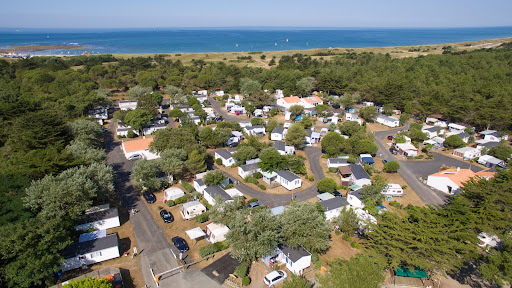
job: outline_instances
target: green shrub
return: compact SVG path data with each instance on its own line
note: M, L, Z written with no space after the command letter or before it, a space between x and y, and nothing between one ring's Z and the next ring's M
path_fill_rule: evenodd
M325 159L329 158L329 156L325 154L324 154L320 157Z
M195 217L195 220L199 223L203 223L209 220L209 216L207 212L203 213Z
M313 182L315 178L314 175L310 175L308 178L309 181L312 182Z
M227 185L223 188L226 189L224 190L229 189L233 187L233 184L231 183Z
M342 236L342 239L348 242L352 241L351 240L351 237L345 234L345 235Z
M129 132L128 130L127 137L130 138L134 138L138 136L131 130Z
M189 199L193 197L192 195L188 194L185 195L175 200L175 203L176 205L188 202Z
M316 270L320 270L321 268L322 267L320 262L317 262L317 264L316 262L314 266Z
M404 190L407 189L408 186L406 185L402 185L402 187L400 187Z
M183 55L179 53L174 55L177 56L175 57L181 56Z
M319 257L317 253L313 252L315 253L312 253L311 260L314 264L315 263L319 261Z
M337 229L336 228L335 233L336 235L340 235L342 233Z
M175 205L175 201L173 200L168 200L165 202L168 207L171 207Z
M248 266L245 264L241 264L237 266L235 270L235 275L240 278L247 276L248 272Z
M266 190L266 186L262 184L258 184L258 187L263 190Z
M185 190L190 193L192 193L194 190L193 186L186 182L182 182L182 185Z
M160 186L162 189L166 189L166 188L170 187L170 184L166 181L162 181L160 185Z
M245 176L244 181L247 183L251 183L257 185L259 184L257 183L259 183L257 179L251 175L250 175L246 177Z
M248 277L243 277L242 281L242 285L245 286L246 286L250 285L251 281L252 280Z
M205 257L221 251L227 249L229 246L224 243L224 241L220 242L219 242L205 246L202 247L198 250L200 257L204 258Z
M329 173L335 173L339 170L335 167L332 167L328 168Z
M389 204L391 206L393 206L397 203L394 201L390 201Z
M216 160L215 158L215 163L220 166L222 165L222 159L221 158L217 158Z
M247 204L255 202L258 202L258 199L256 198L252 198L248 200L247 203Z
M257 179L261 179L263 176L261 172L257 172L252 175L252 176Z
M158 210L162 210L163 208L163 206L158 206L158 208L157 206Z
M358 249L361 248L360 244L354 241L351 242L351 247Z

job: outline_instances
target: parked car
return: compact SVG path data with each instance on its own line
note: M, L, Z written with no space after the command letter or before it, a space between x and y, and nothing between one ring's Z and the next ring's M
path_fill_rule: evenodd
M389 162L389 160L384 159L382 160L383 164L385 164Z
M150 204L155 203L156 199L156 196L152 193L148 191L144 191L143 194L144 199L146 200L148 204Z
M187 244L184 239L178 236L174 237L173 236L172 241L173 245L180 251L178 252L185 252L189 250L189 248Z
M392 147L392 148L389 149L390 152L395 155L398 153L397 149Z
M264 203L260 202L252 202L250 203L245 207L250 208L254 208L262 206L264 206Z
M390 135L388 136L387 137L388 140L393 140L394 136Z
M168 211L164 209L160 211L160 215L164 222L166 223L170 223L174 221L173 215Z
M278 283L282 282L287 278L287 274L285 271L281 270L275 270L277 271L273 271L265 276L264 279L264 283L269 287L273 286Z
M222 122L224 118L222 116L218 116L216 119L217 122Z
M142 155L140 154L135 154L130 156L126 159L131 160L137 160L142 158Z

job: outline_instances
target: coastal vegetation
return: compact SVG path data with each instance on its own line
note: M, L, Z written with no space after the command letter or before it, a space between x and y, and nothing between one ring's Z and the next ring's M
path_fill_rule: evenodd
M505 44L500 47L463 52L447 48L442 54L415 58L395 59L387 54L339 52L328 61L302 54L283 55L271 69L242 67L219 62L191 61L190 65L162 56L126 58L109 55L67 57L39 57L10 61L0 60L0 225L3 232L0 236L0 286L27 287L51 284L62 260L58 252L77 238L73 225L80 213L94 204L114 197L112 168L106 165L106 156L100 140L103 136L99 125L86 119L88 109L111 103L112 99L138 98L141 102L137 109L118 116L138 129L153 118L155 106L165 97L197 104L188 100L193 90L222 90L232 93L246 92L255 107L272 100L263 90L283 89L285 95L306 94L313 90L325 91L321 96L335 105L349 107L357 100L368 100L421 118L431 114L439 114L452 121L461 121L481 129L512 130L512 84L510 80L511 44ZM490 230L505 236L510 226L511 170L505 170L492 180L466 183L463 193L442 209L408 207L397 215L391 214L382 218L373 235L368 241L368 252L384 266L388 268L400 263L434 269L455 270L472 257L482 261L482 275L491 278L491 273L504 280L511 276L506 269L509 247L500 252L476 257L470 243L475 240L473 234ZM251 261L284 240L320 252L328 248L328 229L320 224L310 228L316 230L314 243L301 236L310 223L321 223L321 213L312 213L315 208L309 204L295 204L279 219L288 229L284 232L267 212L258 212L250 216L267 225L262 227L255 220L246 228L247 211L237 212L230 226L233 232L229 235L235 256L244 261ZM219 125L215 132L199 129L185 120L182 126L156 131L151 149L174 161L150 164L140 159L134 172L146 187L159 185L151 181L157 168L169 175L180 176L183 166L191 172L205 171L205 149L223 144L229 129L242 130L236 122ZM344 124L339 127L343 135L358 136L345 141L336 136L325 137L322 146L334 142L338 143L328 151L329 155L348 153L371 153L376 149L372 136L359 125ZM255 151L261 151L261 166L273 170L282 169L288 160L278 155L274 148L266 148L255 138L247 137L235 156L240 161L253 157ZM403 250L405 236L419 234L429 236L416 240L415 245L422 248L410 253ZM304 136L301 122L285 141L299 147L297 139ZM245 235L254 235L258 243L249 245ZM501 147L493 150L496 156L504 154ZM325 283L337 283L335 278L327 278ZM454 255L449 264L443 255ZM343 95L339 101L329 94ZM219 222L226 223L231 220L218 217ZM425 243L441 243L433 248ZM339 263L339 270L343 272L345 264ZM271 231L268 235L261 235L260 231ZM363 265L356 261L345 265Z

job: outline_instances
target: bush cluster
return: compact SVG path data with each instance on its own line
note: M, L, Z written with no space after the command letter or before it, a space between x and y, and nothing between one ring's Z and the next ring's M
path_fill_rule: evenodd
M204 213L203 213L195 217L195 220L199 223L203 223L209 220L209 216L207 212L206 212Z
M310 175L308 178L309 181L312 182L313 182L315 178L314 175Z
M227 249L229 246L224 243L224 241L220 242L219 242L205 246L199 248L198 252L200 256L200 257L204 258L205 257L221 251Z
M189 194L187 194L175 200L174 199L175 205L177 205L188 202L188 200L192 198L193 196Z
M258 184L258 187L263 190L266 190L266 186L262 184Z
M261 179L263 176L261 172L257 172L252 175L252 176L257 179Z
M222 165L222 159L218 158L216 160L215 158L215 163L220 166Z
M350 236L346 235L344 235L343 234L342 239L348 242L350 242L352 240Z
M182 182L182 185L185 190L190 193L192 193L194 190L193 185L192 187L189 183L185 182Z
M242 281L242 285L245 286L246 286L250 285L251 281L251 278L247 277L243 277Z
M175 201L173 200L168 200L165 202L168 207L171 207L175 205Z
M235 275L240 278L246 277L248 273L248 269L249 267L245 264L241 264L237 266L235 270Z
M246 177L245 176L244 181L247 183L251 183L257 185L258 185L259 182L258 181L254 176L251 175Z

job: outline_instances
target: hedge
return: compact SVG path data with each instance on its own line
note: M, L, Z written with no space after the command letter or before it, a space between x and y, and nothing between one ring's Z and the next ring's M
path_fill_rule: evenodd
M173 200L168 200L165 202L168 207L171 207L175 205L175 201Z
M192 195L188 194L187 194L183 196L179 198L178 198L174 201L176 205L188 202L189 199L193 197Z
M250 204L248 203L258 202L258 199L256 198L252 198L248 200L247 203Z
M185 182L182 182L182 185L185 190L190 193L192 193L194 190L193 185L192 187L189 183Z
M203 223L209 220L209 216L207 212L206 212L204 213L203 213L195 217L195 220L199 223Z
M250 285L251 281L251 278L247 277L244 277L242 280L242 285L246 286Z
M221 158L217 158L216 160L215 158L215 163L220 166L222 166L223 162L222 164L222 159Z
M258 184L258 187L263 190L266 190L266 186L262 184Z
M252 175L252 176L257 179L259 179L263 177L262 173L261 172L257 172Z
M241 264L237 266L235 270L235 275L240 278L247 276L248 272L248 266L244 264Z
M209 255L219 252L228 248L229 246L224 243L224 241L223 241L201 247L198 251L201 258L202 257L203 258Z

